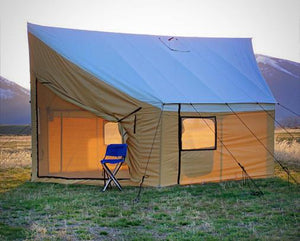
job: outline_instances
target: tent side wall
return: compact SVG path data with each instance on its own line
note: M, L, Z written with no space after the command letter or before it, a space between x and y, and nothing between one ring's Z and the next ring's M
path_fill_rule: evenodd
M163 123L167 123L167 127L163 129L162 135L163 141L162 151L161 186L173 185L178 183L183 185L187 184L209 182L217 182L227 180L238 180L244 177L241 169L226 149L227 147L234 156L245 168L249 175L254 178L261 178L273 176L274 168L274 162L273 158L266 149L267 148L272 154L274 151L274 120L264 111L255 111L251 112L237 112L238 115L263 143L264 146L260 143L257 140L238 118L234 113L201 113L201 117L216 116L216 126L217 136L215 137L216 145L216 150L197 150L179 151L179 142L182 138L178 129L179 125L179 120L178 113L172 112L168 112L164 113ZM199 113L181 113L181 116L199 118ZM213 130L208 129L206 134L210 135ZM274 110L268 112L274 116ZM222 140L223 144L219 141Z

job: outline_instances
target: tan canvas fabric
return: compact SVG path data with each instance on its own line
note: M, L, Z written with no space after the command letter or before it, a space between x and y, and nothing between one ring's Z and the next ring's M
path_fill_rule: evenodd
M99 160L103 155L106 147L103 138L104 124L108 121L115 122L142 106L142 109L120 122L119 127L129 148L126 163L119 175L123 177L129 177L131 181L124 181L124 185L138 185L145 174L146 176L144 185L151 186L165 186L177 184L179 169L179 155L181 155L180 178L180 184L186 184L242 178L242 171L218 140L216 150L185 151L179 152L178 112L164 111L160 119L161 110L131 97L106 84L72 63L51 49L35 37L29 34L30 60L31 69L32 139L33 162L32 167L32 180L48 182L97 184L102 185L102 180L91 180L102 175ZM273 159L261 145L243 125L233 113L200 113L204 116L216 116L218 136L232 152L239 162L243 164L250 175L255 178L271 176L273 172ZM238 113L241 117L270 150L273 151L273 138L274 124L272 119L263 111ZM182 116L198 116L197 113L183 113ZM54 176L63 178L51 178L47 176ZM75 178L91 178L87 180ZM199 128L203 131L208 128ZM212 134L206 133L210 138ZM201 140L202 145L206 142Z
M63 100L39 82L37 83L38 101L38 109L39 122L38 126L39 148L39 178L50 177L77 178L103 178L103 171L99 161L104 156L106 148L104 141L105 124L107 121L76 106ZM156 128L158 124L158 114L161 112L153 112L149 113L144 113L140 115L136 114L136 134L129 128L125 128L128 132L127 142L130 146L129 152L134 161L130 162L128 157L125 165L123 165L118 175L119 178L131 178L137 185L140 181L148 162L147 173L147 177L145 180L145 185L159 186L158 175L160 155L160 125L156 134L156 139L150 156L150 150L151 150ZM122 125L129 126L133 129L133 124L130 117L127 124L122 122ZM129 176L128 164L130 167L130 174ZM137 149L131 148L137 145ZM151 158L151 163L147 161ZM142 141L135 141L139 139Z
M47 173L49 168L46 161L49 155L48 151L48 136L47 111L50 105L53 110L52 112L79 108L84 111L80 113L83 119L81 124L78 116L75 121L71 118L66 121L73 125L83 126L89 122L96 121L88 119L97 117L110 121L115 121L122 118L141 106L143 108L134 115L130 116L122 121L121 125L126 133L125 137L127 144L131 146L128 152L128 161L126 162L129 168L130 176L131 180L139 184L147 164L152 143L158 121L157 117L160 111L156 108L136 100L102 82L59 55L31 34L29 35L31 77L32 102L33 142L33 173L32 180L36 180L43 181L48 179L42 177L38 179L36 175L38 162L41 173ZM155 142L151 156L151 164L147 168L150 174L145 180L145 185L158 186L158 176L157 167L159 160L160 142ZM50 123L51 132L51 136L57 134L60 130L58 126L53 128ZM59 144L55 142L49 148L59 148ZM58 125L59 117L54 118L53 124ZM90 159L97 159L99 154L93 154ZM134 133L134 118L136 118L136 133ZM71 115L72 111L67 111L62 115ZM38 100L36 103L36 92L38 96ZM71 175L80 175L75 172ZM36 87L36 79L39 84ZM71 180L72 184L77 180ZM158 131L157 138L160 139ZM39 124L37 129L36 127L37 122ZM56 153L50 155L59 155ZM59 181L63 183L64 179ZM51 131L56 128L55 132ZM36 142L38 137L39 143ZM75 110L74 113L79 114ZM93 146L95 149L95 142Z
M217 139L217 150L181 151L181 157L180 184L200 183L214 181L233 180L243 178L243 174L241 169L228 152L224 146L225 145L235 157L245 168L249 175L254 178L269 177L273 175L274 166L272 157L264 147L257 140L233 113L201 113L201 116L210 116L215 115L217 120L217 133L224 145ZM178 117L177 113L166 113L164 121L173 126L172 130L164 129L163 133L164 143L168 143L163 146L163 159L162 170L161 185L164 186L176 184L178 176L178 165L174 164L178 162L178 134L178 127ZM264 144L269 151L273 152L274 144L273 134L274 130L273 120L263 111L259 112L252 112L236 113ZM181 113L185 116L192 116L200 117L198 113Z
M39 177L45 177L50 176L54 177L73 178L103 178L103 172L102 167L99 162L105 155L106 146L104 142L104 128L107 121L61 99L42 84L38 83L37 88L38 93L39 133ZM121 178L129 178L128 166L125 163L122 167L118 176ZM116 135L116 132L109 135ZM120 140L114 143L120 143Z

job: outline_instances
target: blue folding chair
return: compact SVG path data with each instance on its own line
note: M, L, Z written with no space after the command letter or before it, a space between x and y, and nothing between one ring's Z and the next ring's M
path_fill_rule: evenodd
M105 157L100 161L103 167L104 173L104 185L103 192L105 191L112 181L114 182L119 189L120 190L122 190L122 188L116 177L116 175L121 167L125 160L126 155L127 151L127 144L111 144L107 146ZM108 164L117 164L112 172L107 165ZM108 176L108 179L106 183L106 180L106 172Z

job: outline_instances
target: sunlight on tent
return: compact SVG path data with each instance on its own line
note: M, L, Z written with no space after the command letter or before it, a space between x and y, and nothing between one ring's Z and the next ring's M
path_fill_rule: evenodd
M183 119L182 126L182 149L186 150L195 149L213 149L215 145L215 136L214 132L215 128L215 123L212 119L204 118L185 118L187 119Z
M122 142L122 138L119 131L118 123L109 122L104 125L104 141L105 145L114 144L121 144Z

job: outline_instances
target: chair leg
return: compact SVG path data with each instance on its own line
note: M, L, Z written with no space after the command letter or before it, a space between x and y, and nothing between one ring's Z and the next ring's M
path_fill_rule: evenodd
M103 174L104 188L106 186L110 188L112 187L111 184L111 180L109 184L108 182L108 185L106 185L108 180L110 180L109 176L108 176L107 172L103 166L103 165L102 163L103 170Z
M112 173L110 169L109 169L105 163L104 162L103 167L104 169L109 177L109 178L104 187L102 191L104 192L107 189L108 185L112 182L110 181L114 181L114 182L121 192L122 188L120 184L116 178L115 177L115 176L119 170L123 163L118 163L116 167L114 169Z
M102 191L104 192L108 187L109 186L111 185L111 181L114 181L118 187L120 190L120 188L116 182L117 182L116 179L115 180L112 176L115 174L111 173L111 172L106 166L105 168L107 169L107 173L109 177Z
M106 164L103 165L105 165L104 168L106 170L107 174L109 177L109 178L106 184L103 189L104 192L111 183L111 181L115 181L114 182L121 192L122 188L120 184L116 178L115 177L116 174L119 170L123 163L118 163L116 167L114 169L112 173L109 168L108 168Z
M104 183L104 187L106 184L106 172L104 168L103 169L103 173ZM103 168L103 163L102 166Z

